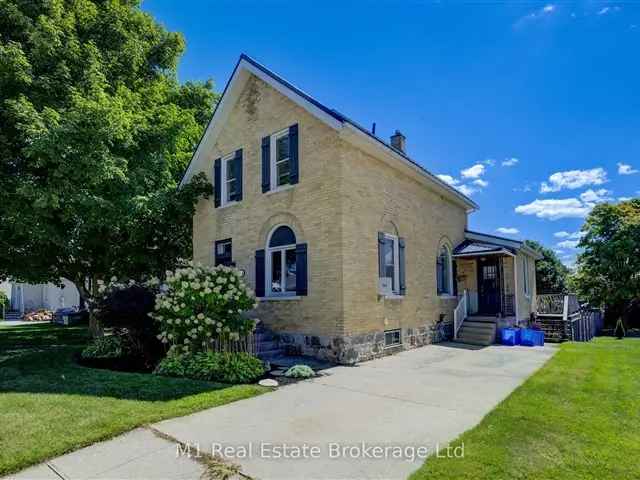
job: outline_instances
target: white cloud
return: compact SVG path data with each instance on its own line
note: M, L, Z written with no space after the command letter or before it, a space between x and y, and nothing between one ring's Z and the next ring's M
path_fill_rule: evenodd
M467 185L462 185L454 187L456 188L462 193L467 196L471 196L472 195L478 191L478 189L476 189Z
M621 175L630 175L635 174L639 172L639 170L633 168L631 165L622 163L617 163L618 169L618 174Z
M473 166L463 170L460 172L462 177L467 178L478 178L485 173L485 166L482 164L475 164Z
M604 15L608 13L611 10L610 7L606 6L602 8L597 12L597 15Z
M488 158L483 163L488 166L495 166L496 161L494 159Z
M546 4L546 5L524 16L519 19L514 23L514 27L519 27L526 23L542 18L551 14L556 10L556 6L553 4Z
M568 249L576 249L579 243L579 240L567 240L557 243L557 246L561 248Z
M545 199L543 200L537 199L528 204L520 205L515 208L515 212L525 215L534 215L539 218L554 220L565 218L582 218L586 217L593 207L593 204L586 204L576 198L568 198L566 199Z
M561 255L565 253L565 251L561 249L554 249L554 252L559 255Z
M633 197L618 197L618 201L621 202L623 202L628 201L633 199Z
M555 232L554 235L557 238L561 238L578 239L583 237L584 233L580 231L572 232L572 233L565 231L558 231L560 232Z
M556 192L565 189L575 189L591 185L601 185L608 181L606 171L602 168L598 167L590 170L574 170L554 173L549 177L548 182L542 182L540 189L540 193Z
M515 235L519 233L519 229L512 227L500 227L496 229L496 232L503 234L511 235Z
M588 204L591 203L602 203L614 200L609 196L613 193L610 190L600 189L596 191L590 189L580 194L580 200Z
M452 186L457 186L460 182L452 176L444 174L438 174L437 176L439 179Z
M501 165L506 167L510 167L515 166L518 162L519 164L519 159L514 157L513 157L503 160L501 164Z
M470 196L478 192L483 188L489 185L489 182L479 179L474 180L472 183L474 186L466 184L462 184L460 180L453 177L453 176L445 174L438 174L437 177L444 182L451 186L455 188L466 196ZM484 168L481 164L480 166Z

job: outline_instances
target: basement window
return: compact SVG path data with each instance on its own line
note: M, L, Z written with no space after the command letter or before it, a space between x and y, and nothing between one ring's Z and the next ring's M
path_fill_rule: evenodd
M385 331L385 348L390 347L396 346L401 344L401 333L400 329L395 329L393 330L389 330Z

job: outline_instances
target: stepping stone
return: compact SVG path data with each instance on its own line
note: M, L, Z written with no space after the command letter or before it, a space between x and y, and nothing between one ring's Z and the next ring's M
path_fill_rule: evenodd
M277 377L284 376L285 372L285 371L281 369L278 369L271 371L270 374Z
M261 380L257 383L261 386L270 387L277 387L279 384L276 380L272 379L262 379L264 380Z

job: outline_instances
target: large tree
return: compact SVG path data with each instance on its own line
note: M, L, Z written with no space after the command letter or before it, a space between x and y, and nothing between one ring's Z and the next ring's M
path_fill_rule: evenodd
M629 314L634 308L638 311L637 305L640 301L640 199L633 199L616 204L600 204L593 209L582 228L584 234L578 246L585 250L577 258L577 270L573 280L581 296L595 306L602 306L607 308L609 320L622 316L629 322Z
M560 261L554 251L547 248L535 241L526 240L526 244L533 249L539 252L542 256L541 260L536 261L536 289L539 294L561 293L565 293L567 289L567 283L569 272L568 268Z
M179 84L175 69L185 46L181 35L167 31L132 0L0 0L0 276L29 282L56 281L63 276L75 282L84 298L90 294L96 279L114 276L136 277L161 272L172 266L177 256L190 256L192 215L198 198L209 195L211 188L201 175L180 191L176 187L217 100L211 82Z

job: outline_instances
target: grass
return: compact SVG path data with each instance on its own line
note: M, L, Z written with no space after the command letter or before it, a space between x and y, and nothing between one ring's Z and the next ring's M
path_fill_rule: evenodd
M458 438L451 446L464 445L464 458L429 458L422 468L411 476L410 480L479 479L619 479L640 478L640 352L640 339L617 340L603 337L588 343L564 343L557 354L541 369L484 418L481 423Z
M87 327L63 327L47 324L38 324L13 327L0 327L0 475L10 473L47 459L130 430L138 426L220 405L259 394L269 390L255 385L227 385L184 379L174 379L147 374L127 373L81 367L72 361L72 354L87 343Z

